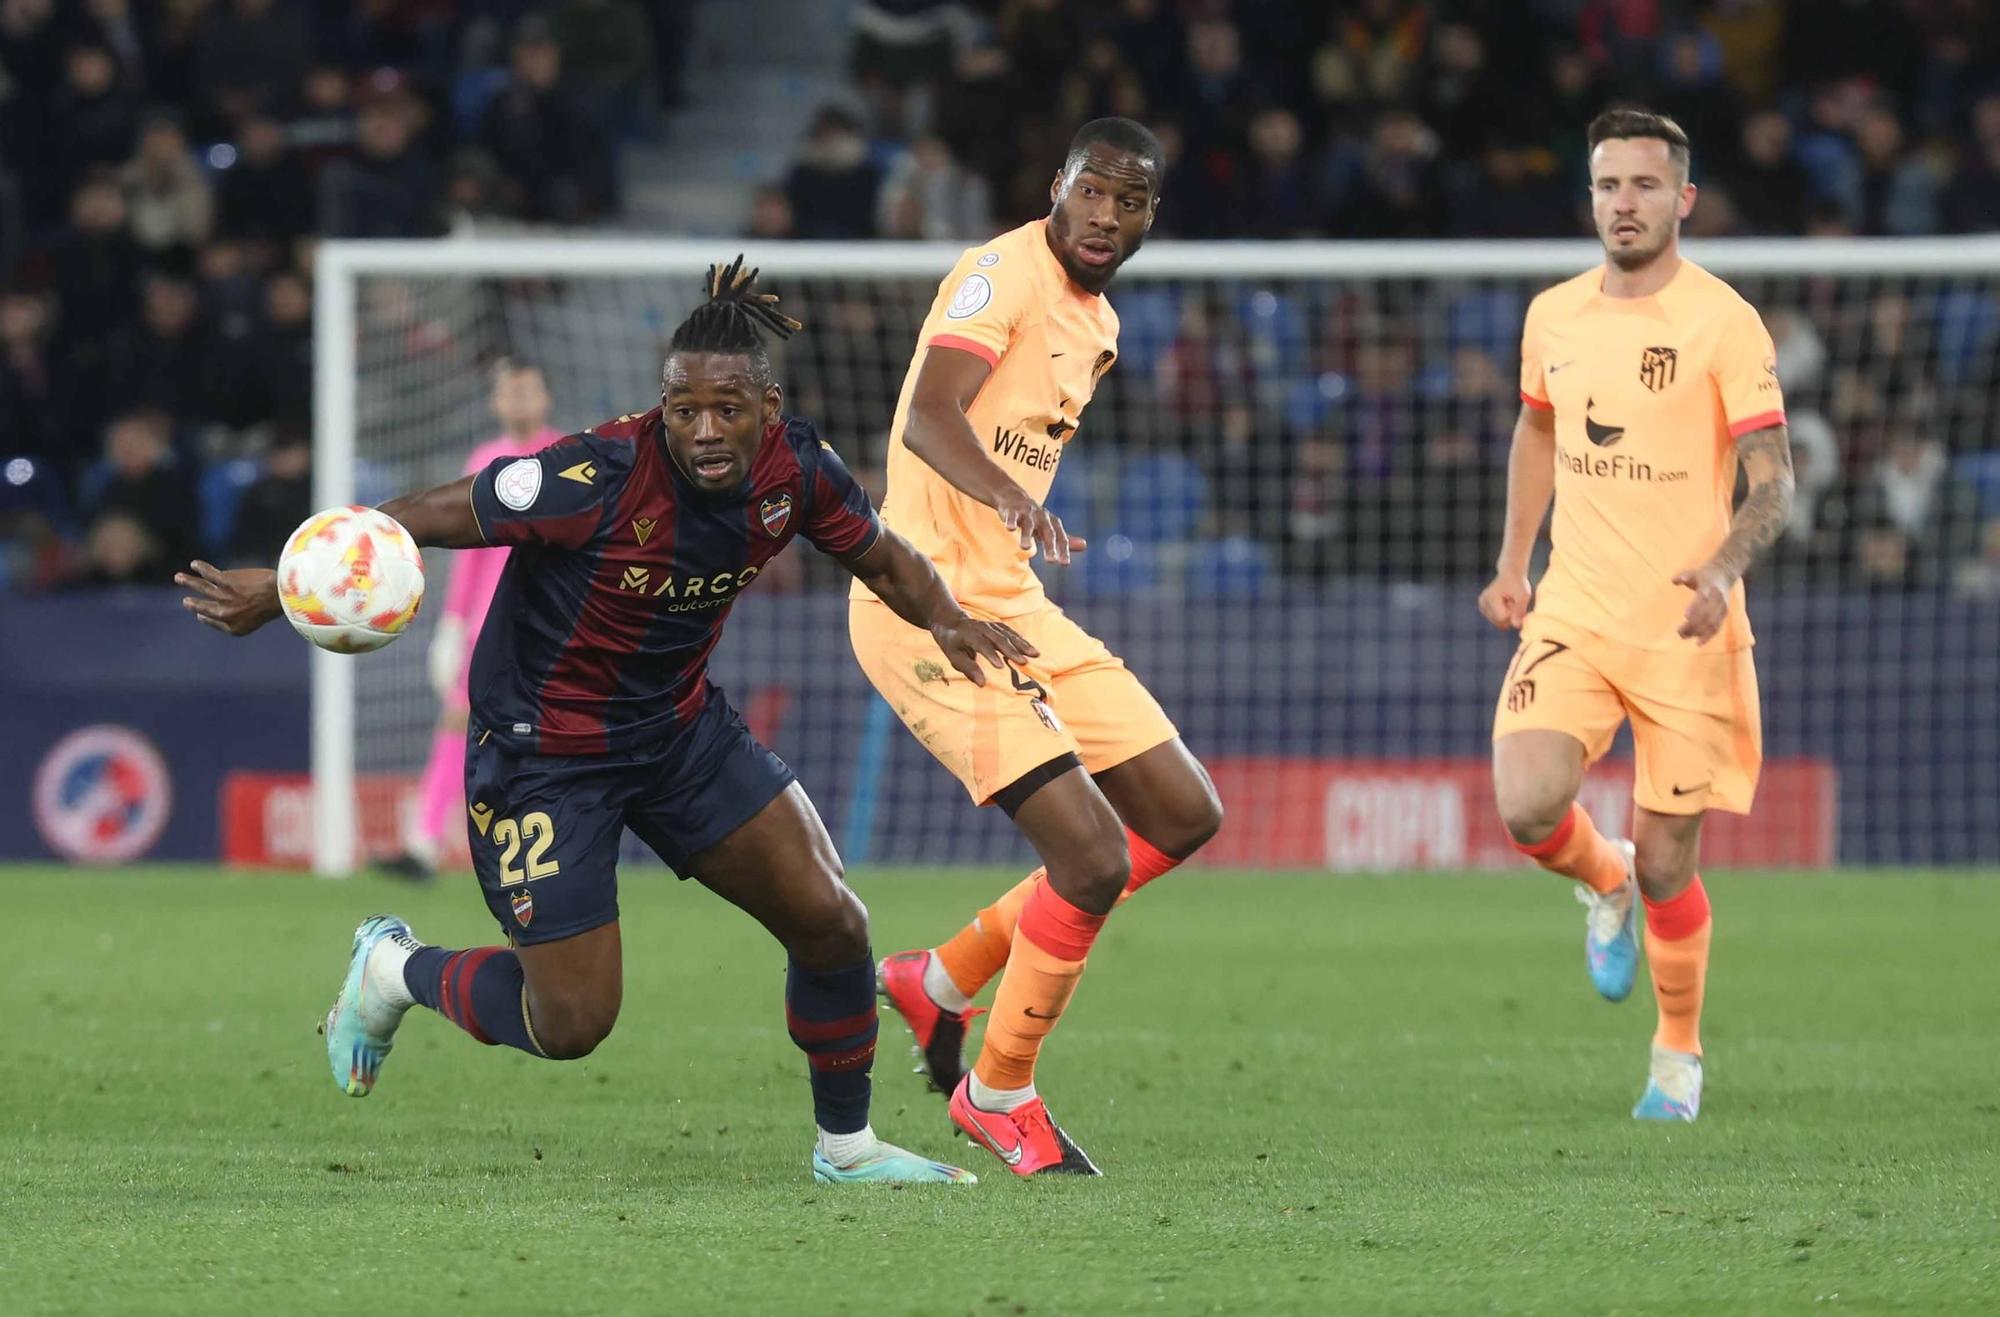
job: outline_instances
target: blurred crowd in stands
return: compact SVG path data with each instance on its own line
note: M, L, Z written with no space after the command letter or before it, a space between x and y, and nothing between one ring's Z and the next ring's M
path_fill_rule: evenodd
M161 580L192 553L256 562L310 509L312 252L319 237L413 237L617 220L623 143L658 137L680 99L696 0L0 0L0 588ZM816 113L790 169L755 193L743 229L756 237L979 239L1047 210L1047 184L1077 123L1114 112L1153 124L1170 154L1157 238L1507 238L1584 234L1582 125L1607 103L1641 102L1679 117L1694 138L1695 235L1921 235L2000 231L2000 4L1970 0L856 0L849 95ZM1126 282L1113 289L1126 338L1056 491L1084 526L1115 529L1088 557L1104 589L1171 578L1251 589L1279 576L1477 576L1497 541L1520 312L1530 285L1173 287ZM1748 281L1780 344L1800 493L1773 578L2000 594L2000 466L1994 457L2000 280ZM852 283L807 299L811 329L787 354L793 397L866 467L879 459L886 405L829 335L869 335L899 374L915 320L855 297Z
M1046 211L1048 183L1077 123L1105 113L1141 118L1159 133L1170 157L1155 236L1190 238L1537 238L1589 233L1582 126L1609 104L1638 103L1676 116L1692 135L1699 197L1689 236L1910 236L2000 231L2000 5L1983 0L1357 0L1339 5L1213 0L866 0L855 9L851 99L817 115L788 174L759 191L746 228L761 237L975 240ZM1129 284L1114 291L1125 339L1084 434L1113 435L1120 452L1070 451L1057 493L1086 524L1131 527L1092 566L1110 590L1151 583L1168 563L1188 581L1251 588L1273 570L1309 575L1477 576L1498 543L1523 289L1385 303L1380 293L1265 289L1244 298ZM1791 529L1765 568L1766 580L1939 587L2000 596L1999 279L1965 289L1913 283L1748 289L1771 319L1789 402L1799 486ZM851 305L833 309L838 324L870 318Z
M822 237L975 238L1037 212L1074 125L1101 114L1139 117L1159 132L1171 159L1158 231L1162 236L1272 238L1567 237L1582 225L1583 125L1610 102L1640 102L1678 118L1694 140L1695 179L1706 197L1690 228L1700 235L1919 234L2000 230L2000 7L1989 0L1343 0L861 0L855 11L852 103L828 107L810 128L792 172L762 193L749 223L759 233Z
M1078 590L1120 593L1176 581L1215 592L1258 591L1284 576L1470 580L1490 571L1502 531L1508 449L1518 409L1518 334L1529 298L1551 278L1492 277L1430 280L1303 279L1128 280L1110 290L1121 319L1120 359L1099 386L1077 441L1066 447L1050 503L1093 544L1066 574ZM2000 383L2000 274L1970 280L1920 276L1737 277L1773 334L1792 438L1797 490L1789 532L1756 572L1761 585L1947 589L2000 599ZM792 280L788 297L809 328L787 348L784 368L794 407L818 420L869 482L881 474L883 424L932 290L913 281L892 295L854 280Z
M309 510L312 252L319 237L424 237L525 222L591 224L617 212L617 143L652 130L675 100L689 0L0 0L0 583L162 581L194 552L262 559Z

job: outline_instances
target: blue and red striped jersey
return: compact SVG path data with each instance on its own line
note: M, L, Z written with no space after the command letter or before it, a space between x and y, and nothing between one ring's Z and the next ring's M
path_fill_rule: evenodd
M473 478L472 506L487 543L514 546L475 646L469 688L473 721L519 752L565 755L618 753L664 747L708 697L707 662L735 598L796 534L835 557L852 557L873 545L881 526L865 492L809 422L794 417L767 428L746 481L732 494L711 494L696 487L668 454L660 412L657 408L571 435L529 457L497 459Z

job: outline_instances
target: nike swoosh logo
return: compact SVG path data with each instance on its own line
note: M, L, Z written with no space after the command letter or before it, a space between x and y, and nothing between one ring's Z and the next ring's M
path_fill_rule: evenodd
M1010 1166L1019 1164L1024 1154L1024 1145L1017 1140L1011 1149L1003 1148L980 1121L975 1118L973 1122L975 1134L983 1144L1006 1164Z
M1066 352L1052 352L1050 355L1052 360L1066 355Z
M1544 373L1551 375L1566 367L1567 365L1574 364L1574 358L1560 363L1547 366Z
M1710 784L1702 784L1696 787L1688 788L1677 786L1672 787L1672 794L1677 797L1694 794L1706 790Z
M1023 1013L1029 1017L1042 1020L1051 1021L1058 1019L1061 1012L1046 1014L1040 1013L1031 1007L1025 1007Z

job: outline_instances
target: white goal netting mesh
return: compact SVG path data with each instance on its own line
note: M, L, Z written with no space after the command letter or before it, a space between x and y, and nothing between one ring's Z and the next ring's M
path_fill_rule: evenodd
M1147 680L1221 784L1232 819L1206 858L1217 865L1370 870L1510 864L1484 778L1492 706L1513 642L1481 623L1472 606L1499 542L1522 313L1532 293L1581 267L1558 262L1529 275L1251 277L1212 261L1193 277L1148 252L1110 293L1122 321L1121 356L1064 454L1051 503L1093 547L1050 581L1054 596ZM2000 859L2000 382L2000 268L1945 276L1876 268L1860 273L1727 273L1772 329L1793 432L1800 493L1791 531L1751 578L1768 759L1756 814L1714 821L1705 850L1712 864L1945 863ZM471 447L489 435L486 365L503 354L539 362L552 386L558 428L572 429L655 403L663 344L696 298L702 265L687 261L599 276L524 266L489 275L357 274L354 446L357 497L368 503L458 476ZM874 697L848 651L842 573L801 545L736 606L715 675L760 733L794 765L850 861L926 864L1016 860L1026 852L996 811L977 811ZM942 272L815 275L811 248L793 248L764 272L808 328L776 358L790 410L810 417L877 494L887 427L918 328ZM424 674L429 616L413 636L356 669L356 775L383 783L416 773L437 712ZM1623 738L1587 788L1584 803L1611 829L1629 810L1629 741ZM441 600L445 554L434 556L432 591Z

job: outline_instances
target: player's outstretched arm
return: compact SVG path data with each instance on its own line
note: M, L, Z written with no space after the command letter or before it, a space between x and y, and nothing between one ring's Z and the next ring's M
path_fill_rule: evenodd
M1533 549L1552 497L1554 478L1554 412L1523 403L1514 431L1509 459L1505 531L1493 581L1481 594L1477 603L1483 616L1499 629L1518 629L1524 622L1533 593L1528 572Z
M841 559L843 565L905 621L929 630L952 665L976 685L985 685L986 678L979 661L982 657L997 668L1038 657L1038 651L1004 623L974 620L962 610L930 562L904 538L885 527L867 548L853 557Z
M191 562L189 571L176 573L173 581L191 592L180 603L201 623L229 635L240 636L253 632L282 613L274 570L265 568L222 570L200 559Z
M1695 592L1677 634L1704 644L1716 634L1727 616L1731 591L1757 557L1778 539L1789 521L1794 489L1794 477L1787 426L1783 422L1739 436L1735 445L1749 487L1746 497L1734 516L1731 532L1704 566L1675 575L1674 582Z
M419 546L455 549L484 547L487 543L473 510L472 491L476 476L468 476L424 492L402 496L380 505L379 510L402 524Z
M202 560L194 560L187 572L176 573L174 581L191 592L182 599L182 606L205 625L233 636L248 635L282 614L275 570L263 568L221 570ZM469 548L487 544L471 507L472 476L424 492L400 497L381 505L379 510L401 523L420 547Z
M985 450L966 413L991 372L988 362L973 353L950 347L930 346L920 368L903 437L905 445L958 490L994 508L1007 530L1018 532L1022 549L1038 547L1051 562L1068 564L1072 552L1084 550L1087 541L1067 533L1058 518L1026 493Z

